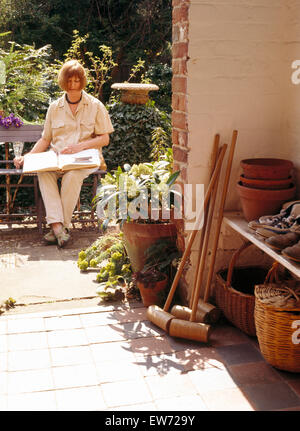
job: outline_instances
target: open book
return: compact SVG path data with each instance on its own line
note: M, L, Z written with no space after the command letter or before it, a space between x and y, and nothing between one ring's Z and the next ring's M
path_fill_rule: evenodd
M58 154L52 150L40 153L26 154L24 157L23 173L29 173L43 171L64 171L76 169L80 169L98 167L100 166L100 162L99 151L96 149L89 149L73 154Z

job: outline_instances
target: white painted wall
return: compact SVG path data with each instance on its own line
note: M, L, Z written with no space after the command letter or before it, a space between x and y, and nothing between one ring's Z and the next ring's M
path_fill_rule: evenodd
M240 159L252 157L285 157L289 155L285 140L286 97L285 90L287 85L291 87L289 78L292 70L284 48L285 20L285 0L215 0L207 1L191 0L190 11L188 79L188 94L189 152L189 182L194 183L207 181L207 167L210 157L214 134L218 132L221 136L221 141L230 144L232 129L238 129L238 141L235 154L227 203L227 209L236 209L240 204L235 188L240 171ZM298 92L294 85L290 91Z
M283 61L284 69L282 77L285 84L284 90L283 117L284 145L283 154L294 162L296 169L295 171L297 179L298 197L300 194L300 110L300 83L297 85L293 84L290 78L294 70L290 67L293 61L298 59L300 64L300 0L287 0L283 1L286 18L285 19L284 36L283 42L284 46L284 56ZM298 76L300 79L300 66Z
M293 61L300 58L300 0L190 0L189 19L189 49L187 94L189 140L188 183L208 183L209 167L214 135L220 133L222 143L230 144L233 129L238 129L238 139L234 158L226 204L228 211L241 209L236 188L236 184L241 173L240 159L256 157L274 157L291 159L294 163L297 171L300 167L300 85L291 84L292 66ZM236 242L225 243L221 240L220 246L228 249L236 247ZM193 259L195 259L197 248L197 243L193 248ZM226 166L225 160L223 174Z

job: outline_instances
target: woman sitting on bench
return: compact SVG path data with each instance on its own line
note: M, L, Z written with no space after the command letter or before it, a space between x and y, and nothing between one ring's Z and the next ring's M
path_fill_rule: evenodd
M100 159L104 161L102 154L102 147L109 145L109 134L113 132L113 127L108 113L105 107L100 101L83 90L87 82L85 71L82 65L76 60L72 60L65 63L59 72L58 82L64 93L59 99L51 103L47 112L42 136L31 149L30 153L38 153L46 151L50 147L60 154L71 154L91 148L99 149ZM69 228L74 210L79 197L83 180L97 169L83 169L71 170L61 174L53 171L49 172L38 172L39 185L46 211L46 220L51 229L44 237L47 243L56 244L60 247L64 246L70 238ZM22 156L13 160L17 169L23 165L24 158ZM62 176L60 192L57 179Z

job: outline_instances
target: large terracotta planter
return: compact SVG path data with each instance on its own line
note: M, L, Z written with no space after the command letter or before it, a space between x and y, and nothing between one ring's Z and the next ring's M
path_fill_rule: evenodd
M249 178L264 179L280 179L289 178L290 174L293 167L293 163L288 160L272 158L255 158L253 159L245 159L240 162L242 168L244 172L245 177Z
M149 247L160 239L169 239L176 244L177 234L176 226L172 223L150 224L152 223L144 223L127 222L123 224L122 230L124 234L124 239L125 247L127 252L134 272L140 271L144 268L145 258L144 253Z
M161 305L159 294L162 291L167 287L168 283L168 279L167 275L163 274L162 273L163 278L162 280L154 282L153 285L147 285L140 281L137 281L137 286L140 292L142 300L144 306L147 307L151 305Z
M244 216L247 221L255 220L264 215L270 215L275 214L279 212L282 206L282 204L294 198L296 193L296 188L294 184L290 188L279 190L269 190L257 189L243 186L240 181L237 185L237 188Z

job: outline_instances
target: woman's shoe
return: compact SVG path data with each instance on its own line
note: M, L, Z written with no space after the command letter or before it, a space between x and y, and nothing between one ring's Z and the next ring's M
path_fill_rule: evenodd
M56 236L55 235L51 229L47 234L43 235L45 236L43 237L47 244L52 245L56 244L57 242Z
M55 238L56 236L57 243L60 248L64 247L70 239L70 237L71 237L66 228L62 228L58 233L55 233Z

